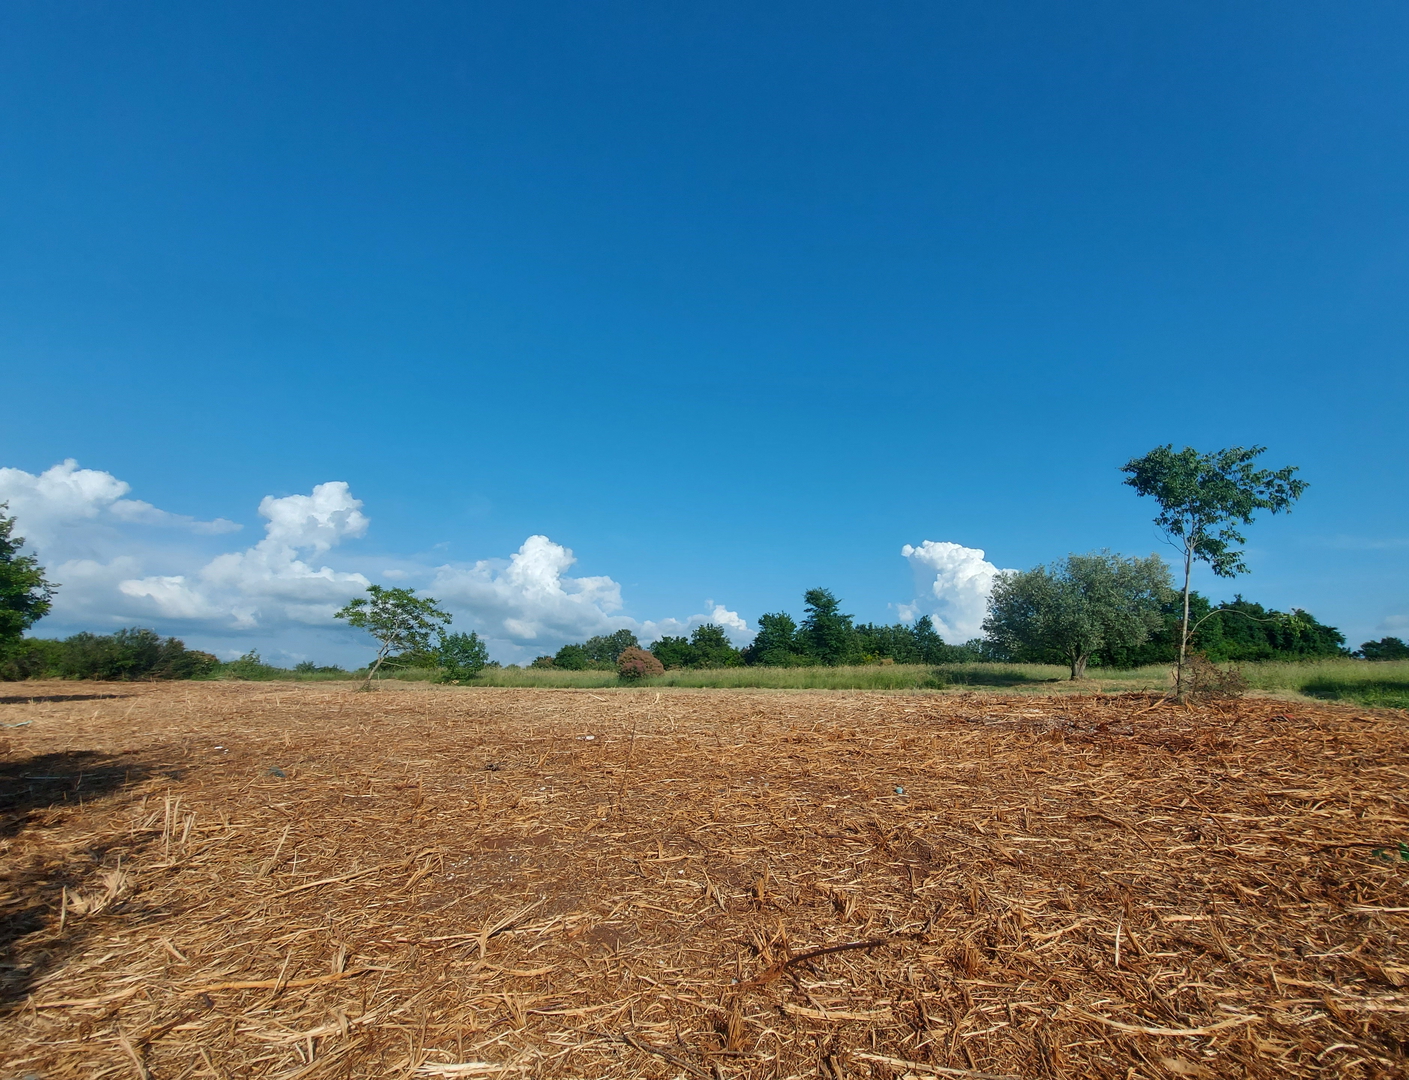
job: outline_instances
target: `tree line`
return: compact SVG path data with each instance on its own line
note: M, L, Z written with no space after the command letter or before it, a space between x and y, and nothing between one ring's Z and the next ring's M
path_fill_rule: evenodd
M1103 553L1071 557L1056 565L1000 577L985 625L986 635L958 645L945 643L927 615L910 624L857 624L830 590L818 587L804 593L802 622L785 612L763 614L753 643L735 648L722 626L705 623L688 636L662 637L646 647L666 670L764 666L780 667L857 665L879 663L938 665L977 662L1053 663L1066 665L1078 679L1089 665L1125 669L1177 661L1183 598L1168 585L1169 567L1160 560L1128 560ZM1198 634L1199 653L1216 662L1313 659L1357 655L1346 650L1344 635L1303 610L1285 613L1236 597L1216 608L1197 592L1191 594L1191 611L1197 619L1208 615ZM621 629L535 658L531 667L564 670L615 670L624 650L642 647L635 633ZM1396 658L1393 638L1365 644L1366 658Z
M758 619L759 630L750 644L742 649L733 645L723 627L710 623L701 624L687 636L663 636L646 647L665 670L766 666L793 667L820 665L831 666L885 662L934 665L984 659L981 641L956 646L945 643L927 615L912 625L855 624L853 617L840 611L841 603L829 589L815 588L804 593L801 623L785 612L766 613ZM615 670L624 650L641 647L638 637L627 629L561 647L555 654L538 656L529 666L565 670Z
M616 669L632 679L669 669L898 663L936 665L977 661L1062 663L1076 680L1093 664L1125 668L1173 661L1180 696L1191 649L1211 661L1250 661L1353 656L1369 660L1409 659L1409 646L1395 636L1364 644L1351 654L1341 633L1302 610L1282 612L1245 600L1240 594L1216 607L1190 587L1192 568L1201 561L1222 579L1245 573L1240 530L1259 512L1286 513L1307 487L1291 467L1268 471L1255 465L1264 447L1234 448L1209 454L1163 446L1122 466L1126 484L1159 504L1155 524L1179 556L1180 583L1160 557L1130 558L1105 551L1076 555L1028 570L997 575L980 638L960 644L945 643L927 616L910 625L857 624L830 590L818 587L804 593L801 621L784 611L762 614L752 643L735 648L722 627L708 622L685 636L663 636L644 650L629 629L590 638L534 660L531 666L567 670ZM228 663L147 629L133 628L106 635L80 633L62 641L27 638L25 632L49 611L56 588L24 545L0 502L0 679L55 677L117 679L149 678L256 677L281 670L265 665L254 652ZM449 633L450 614L414 590L374 585L335 614L375 638L378 654L366 673L368 682L383 668L432 667L444 681L469 682L490 664L485 643L476 633Z

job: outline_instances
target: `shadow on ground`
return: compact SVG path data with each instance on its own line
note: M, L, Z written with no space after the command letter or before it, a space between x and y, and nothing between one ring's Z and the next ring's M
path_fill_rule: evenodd
M70 702L113 699L123 697L128 695L112 693L91 693L87 694L15 695L0 696L0 704L22 704Z
M1322 678L1306 683L1300 688L1302 693L1308 696L1328 700L1346 700L1373 707L1396 708L1409 708L1409 679L1361 680L1338 680L1330 678Z
M130 838L116 834L75 850L58 845L25 843L24 833L48 824L64 806L103 800L146 778L151 770L130 758L87 751L68 751L0 761L0 838L12 845L0 872L0 1004L26 997L35 978L83 943L82 924L70 919L63 934L58 933L58 918L64 903L64 890L92 892L107 863L113 843L130 844ZM47 929L49 936L44 940L20 941L33 935L42 935Z
M953 671L939 669L934 673L932 685L937 688L953 686L1006 687L1043 685L1068 681L1062 677L1054 678L1043 675L1032 675L1015 671L969 671L965 670Z

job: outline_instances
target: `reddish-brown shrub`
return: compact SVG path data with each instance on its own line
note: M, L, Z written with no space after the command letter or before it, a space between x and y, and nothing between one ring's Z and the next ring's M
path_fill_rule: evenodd
M663 674L665 669L659 659L649 651L632 647L622 651L617 660L618 673L621 679L635 681L645 677Z

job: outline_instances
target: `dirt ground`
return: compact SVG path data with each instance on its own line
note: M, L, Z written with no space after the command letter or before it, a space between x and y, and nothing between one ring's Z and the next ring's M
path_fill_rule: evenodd
M1259 700L1185 710L1148 696L1049 699L836 692L673 691L637 692L406 687L362 694L325 684L26 684L0 685L0 1079L28 1077L827 1077L1384 1077L1409 1075L1409 716Z

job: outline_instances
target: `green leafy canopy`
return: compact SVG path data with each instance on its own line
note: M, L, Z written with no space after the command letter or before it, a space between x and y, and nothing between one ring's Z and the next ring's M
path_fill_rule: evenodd
M26 539L12 535L16 518L0 513L0 645L18 640L31 625L48 613L57 586L47 580L36 556L21 554ZM0 502L0 511L8 509L8 503Z
M1293 476L1298 470L1294 465L1278 470L1257 469L1255 463L1266 447L1235 447L1204 455L1188 446L1176 452L1169 443L1129 462L1120 470L1128 475L1124 482L1142 496L1153 497L1161 509L1154 522L1177 549L1189 559L1206 562L1218 577L1231 577L1248 571L1238 546L1247 542L1236 525L1253 523L1255 512L1265 510L1274 514L1288 510L1309 485Z
M435 598L415 596L415 589L385 587L374 584L367 588L368 596L356 598L334 614L336 618L345 619L349 625L368 631L379 643L378 656L368 672L368 683L388 656L407 651L430 651L432 634L452 620L450 614L440 609Z

